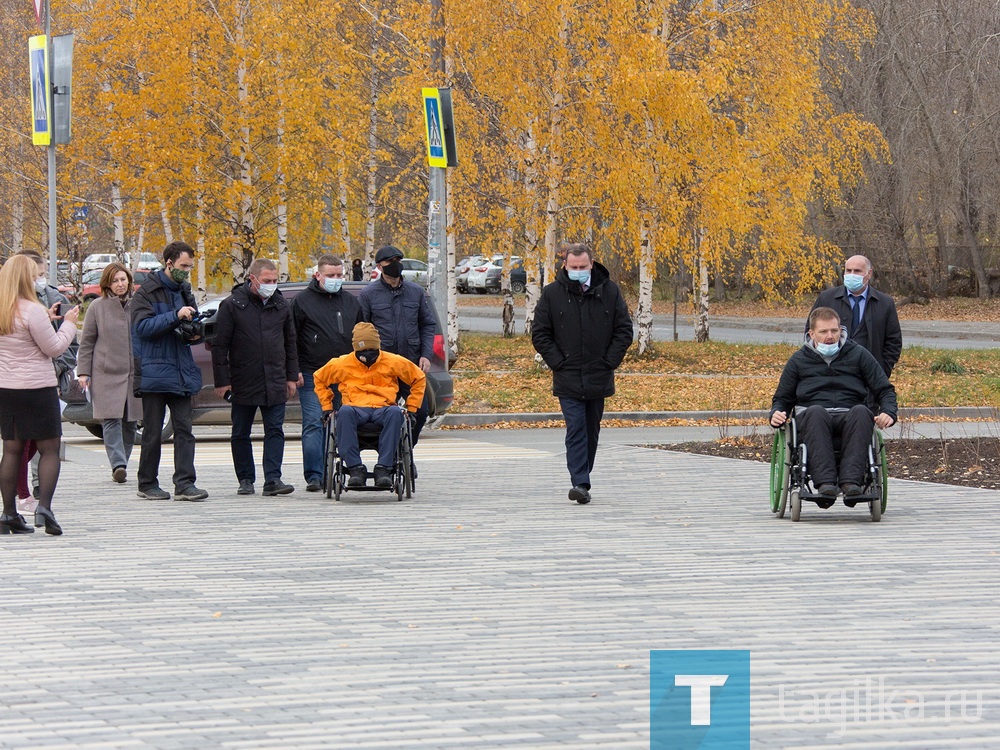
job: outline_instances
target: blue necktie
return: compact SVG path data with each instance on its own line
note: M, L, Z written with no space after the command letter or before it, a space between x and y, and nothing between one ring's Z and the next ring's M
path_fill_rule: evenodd
M851 295L850 300L852 307L852 317L850 335L853 337L861 322L860 298Z

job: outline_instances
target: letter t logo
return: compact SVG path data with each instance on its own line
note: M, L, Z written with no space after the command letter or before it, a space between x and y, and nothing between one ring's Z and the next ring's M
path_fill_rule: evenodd
M674 681L675 686L686 686L691 688L690 713L690 722L692 726L711 726L711 687L725 685L729 675L709 675L677 674Z

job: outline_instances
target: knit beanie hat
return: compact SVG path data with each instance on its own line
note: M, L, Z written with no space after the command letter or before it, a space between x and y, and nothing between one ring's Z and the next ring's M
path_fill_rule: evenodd
M380 349L380 340L378 332L373 324L366 322L360 322L354 327L352 343L355 351L360 351L368 349Z

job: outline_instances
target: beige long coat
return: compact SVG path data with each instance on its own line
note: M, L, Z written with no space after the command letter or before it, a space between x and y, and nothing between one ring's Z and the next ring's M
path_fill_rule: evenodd
M86 313L78 356L77 375L89 375L94 419L121 419L128 403L127 421L142 420L142 403L133 394L133 360L131 338L130 305L123 306L116 297L102 297L92 302Z

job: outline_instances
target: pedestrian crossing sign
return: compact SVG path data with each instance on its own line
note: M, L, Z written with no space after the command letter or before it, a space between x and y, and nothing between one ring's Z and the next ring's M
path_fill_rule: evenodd
M429 166L444 168L448 167L448 160L445 148L445 137L440 94L438 88L423 88L422 93L424 105L424 112L428 160Z
M51 143L52 127L49 67L48 62L48 41L45 35L29 37L29 47L32 137L33 145L47 146Z

